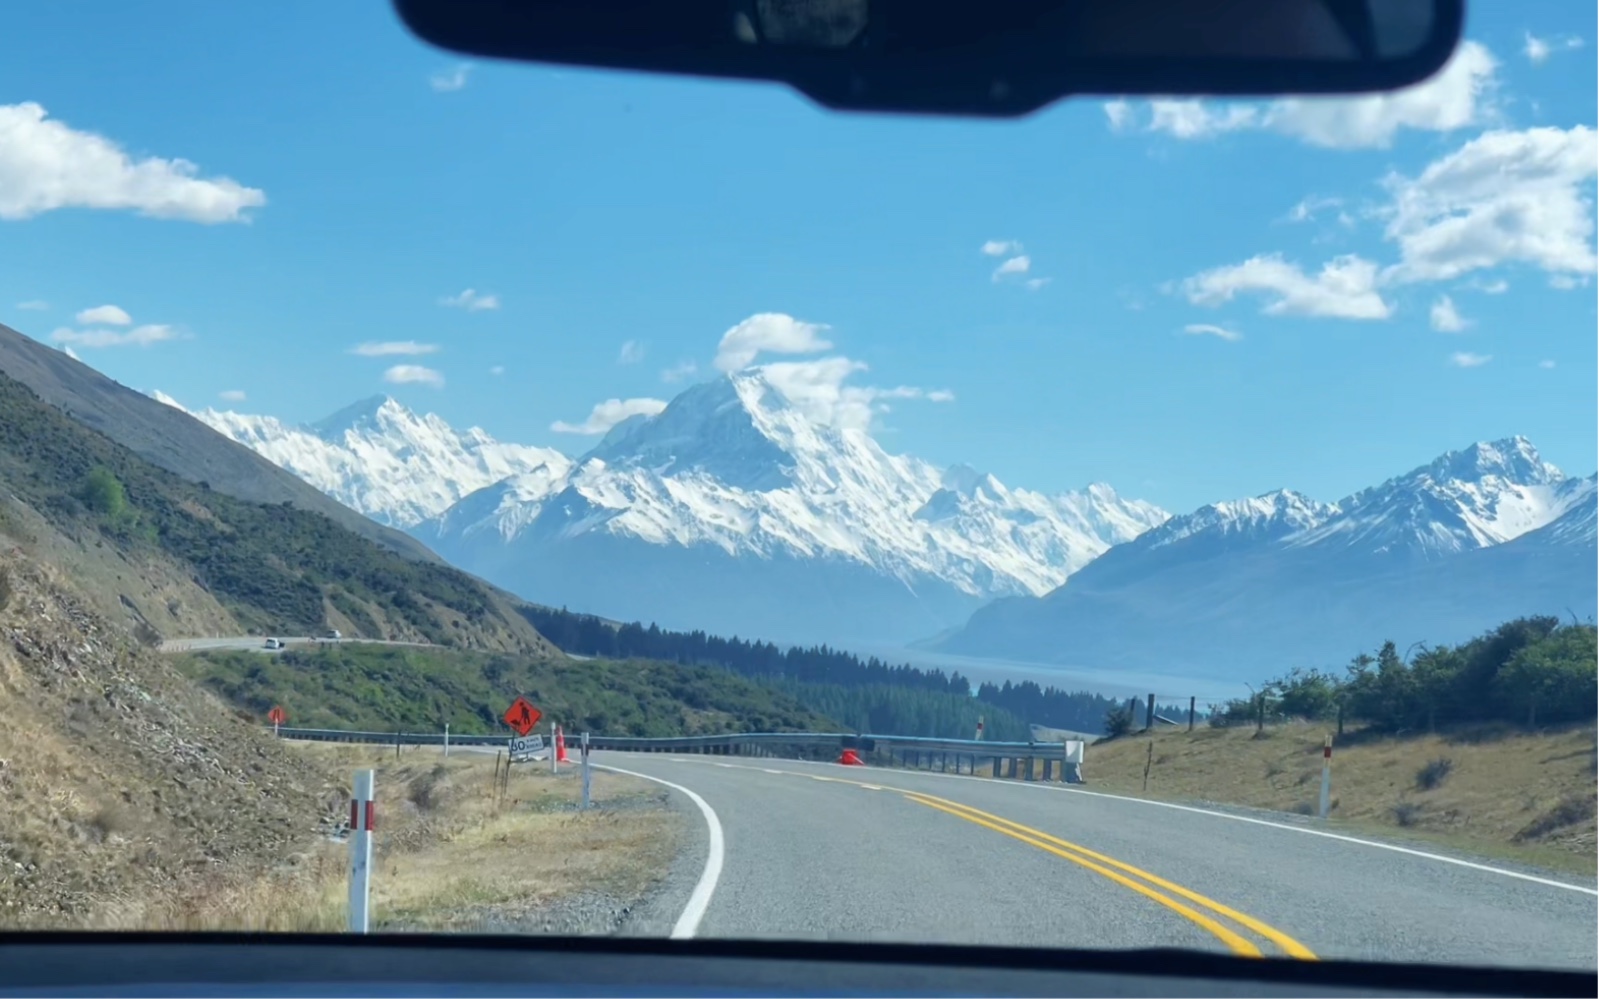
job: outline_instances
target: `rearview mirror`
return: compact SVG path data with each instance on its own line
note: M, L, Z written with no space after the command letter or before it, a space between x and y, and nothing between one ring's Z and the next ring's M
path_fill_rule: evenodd
M1354 93L1395 89L1422 81L1442 67L1460 41L1464 0L393 0L401 19L424 42L475 56L641 71L784 82L831 109L1006 117L1025 114L1071 94L1249 95Z

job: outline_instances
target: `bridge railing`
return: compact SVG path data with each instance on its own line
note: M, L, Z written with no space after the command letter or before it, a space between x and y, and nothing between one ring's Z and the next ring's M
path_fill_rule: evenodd
M609 736L589 734L590 747L599 751L737 756L803 759L835 759L844 749L853 749L869 764L941 772L975 774L987 770L991 776L1034 780L1080 782L1084 747L1082 742L1006 742L867 734L788 732L784 733L743 733L670 737ZM295 740L383 745L442 745L446 739L443 732L384 732L284 727L278 730L281 737ZM508 736L450 734L450 745L504 746Z

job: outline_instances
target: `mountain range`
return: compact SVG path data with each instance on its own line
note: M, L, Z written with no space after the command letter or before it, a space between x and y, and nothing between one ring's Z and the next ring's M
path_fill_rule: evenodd
M449 561L535 602L675 628L794 641L915 645L940 652L1026 662L1228 678L1343 660L1376 640L1455 641L1521 613L1595 613L1595 479L1567 476L1521 437L1477 443L1332 503L1289 490L1212 504L1178 517L1100 484L1057 496L1011 488L971 466L942 467L884 451L866 430L818 424L755 367L688 388L657 414L622 421L583 455L499 442L477 428L459 433L435 416L418 417L393 400L376 396L310 426L290 426L268 417L204 410L193 415L381 522L405 529Z
M1009 487L970 466L941 469L913 457L890 455L865 431L814 422L756 368L688 388L654 416L636 416L613 427L591 450L575 459L544 449L499 444L477 429L458 434L434 417L416 417L391 400L375 398L311 426L291 427L270 418L204 410L193 415L384 523L404 528L455 564L538 602L672 627L795 641L906 642L958 625L983 603L1000 596L1046 593L1101 553L1167 519L1154 504L1120 498L1108 485L1055 496Z
M1500 621L1527 614L1593 615L1596 607L1596 479L1571 477L1544 461L1525 438L1475 444L1332 504L1287 491L1201 507L1114 548L1043 598L998 600L975 613L965 627L926 644L941 651L1050 663L1248 678L1276 675L1291 667L1339 664L1374 641L1390 639L1401 645L1463 640Z

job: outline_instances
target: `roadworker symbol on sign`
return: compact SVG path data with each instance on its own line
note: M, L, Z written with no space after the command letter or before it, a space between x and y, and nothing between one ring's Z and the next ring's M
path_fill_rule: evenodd
M519 696L512 704L503 716L503 721L521 736L525 737L532 731L542 717L542 713L525 698Z

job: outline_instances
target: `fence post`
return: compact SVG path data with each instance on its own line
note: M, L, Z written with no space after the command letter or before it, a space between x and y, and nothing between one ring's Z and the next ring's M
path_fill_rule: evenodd
M1319 816L1323 819L1328 818L1330 802L1330 770L1333 738L1330 734L1324 737L1323 764L1323 770L1319 803Z
M449 724L445 722L443 736L443 756L447 759L449 755Z
M1191 732L1195 729L1196 707L1196 697L1191 695L1188 716L1188 731Z
M553 719L550 723L548 749L552 774L558 773L558 755L556 747L557 731L557 727Z
M590 760L589 733L585 732L581 734L580 745L581 763L582 807L585 811L591 807L591 773Z
M1257 697L1257 735L1263 732L1264 721L1265 693L1263 690Z
M1153 693L1149 693L1147 699L1146 717L1144 731L1149 732L1154 725L1155 713L1155 705L1156 695Z
M374 770L368 769L355 772L350 821L351 860L349 890L349 932L365 934L369 931L369 912L372 847L372 830L375 818L374 791Z

